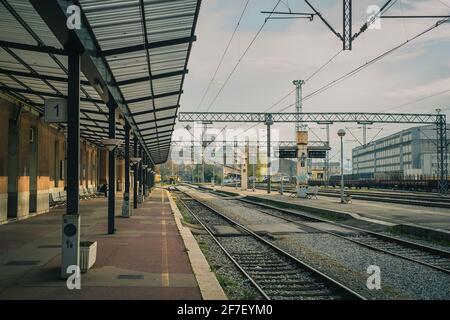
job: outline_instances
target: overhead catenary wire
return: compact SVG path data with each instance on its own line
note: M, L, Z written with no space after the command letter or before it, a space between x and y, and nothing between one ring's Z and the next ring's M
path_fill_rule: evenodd
M313 72L306 78L305 83L309 82L310 80L316 76L323 70L340 55L343 51L342 49L337 52L329 59L317 69ZM285 100L290 96L296 91L296 88L294 88L291 90L285 95L263 111L263 112L267 112L269 111L278 105ZM261 124L257 123L253 125L252 125L244 131L238 135L238 136L259 125ZM296 103L289 105L292 106Z
M234 29L225 49L222 54L218 64L212 77L209 82L207 87L196 109L198 111L201 107L217 75L219 70L222 65L226 55L236 34L239 27L246 11L251 0L247 0L240 15L237 23Z
M234 73L235 73L238 67L248 52L259 36L267 23L268 19L265 19L265 20L256 33L246 48L225 80L219 90L210 103L206 111L209 111L216 101L222 92ZM268 17L270 18L282 0L278 0L275 5Z
M325 85L314 91L309 94L303 98L303 101L307 100L325 91L350 78L354 76L363 70L394 52L406 45L438 27L444 23L450 20L450 18L446 18L441 20L440 20L433 25L429 27L425 30L417 34L413 37L390 49L377 56L369 61L344 74L336 79L331 81ZM277 112L281 112L295 104L290 104Z

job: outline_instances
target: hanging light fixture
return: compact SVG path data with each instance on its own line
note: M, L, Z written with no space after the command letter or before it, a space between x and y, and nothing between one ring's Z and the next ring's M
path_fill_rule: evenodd
M122 140L118 139L102 139L101 142L110 152L116 149L122 142Z

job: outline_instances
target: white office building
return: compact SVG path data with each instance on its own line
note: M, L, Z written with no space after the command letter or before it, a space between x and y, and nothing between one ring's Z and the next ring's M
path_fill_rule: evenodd
M437 150L436 127L433 125L423 126L410 128L371 142L365 146L360 146L352 149L353 173L372 173L376 174L387 173L391 174L394 173L404 176L425 176L430 177L437 176ZM450 130L450 124L446 127Z

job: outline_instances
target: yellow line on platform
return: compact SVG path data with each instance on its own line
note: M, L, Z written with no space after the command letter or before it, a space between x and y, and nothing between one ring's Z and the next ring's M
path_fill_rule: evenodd
M169 287L170 283L169 281L168 258L167 239L166 224L166 220L163 218L161 222L162 226L162 278L162 286L165 287ZM165 215L164 210L162 213L163 217ZM164 191L161 193L164 194Z

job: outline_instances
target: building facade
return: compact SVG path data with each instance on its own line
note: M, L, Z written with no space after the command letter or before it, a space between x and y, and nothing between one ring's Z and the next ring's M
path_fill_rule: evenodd
M49 212L49 193L64 191L66 187L66 163L71 154L67 154L65 134L64 129L44 122L43 118L32 108L23 105L7 96L0 94L0 224L4 223L9 220L20 220L35 215ZM80 179L79 185L86 188L95 187L108 182L108 151L100 148L80 139ZM117 190L122 190L124 182L124 160L116 160Z
M427 126L413 127L374 141L364 146L355 147L352 152L353 173L396 174L405 177L423 177L432 178L438 176L437 167L437 141L436 128L433 124Z

